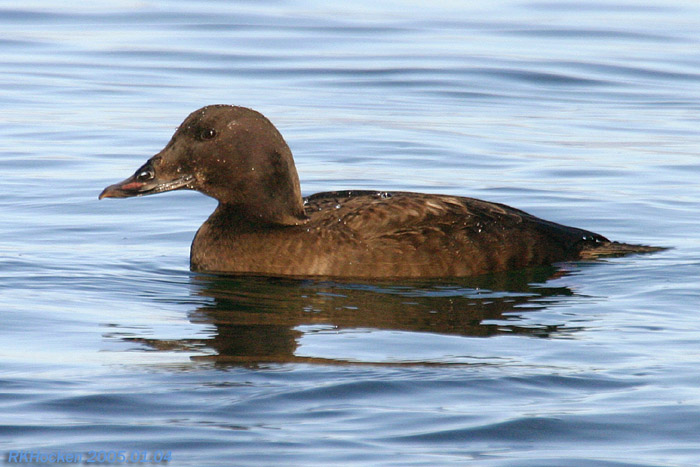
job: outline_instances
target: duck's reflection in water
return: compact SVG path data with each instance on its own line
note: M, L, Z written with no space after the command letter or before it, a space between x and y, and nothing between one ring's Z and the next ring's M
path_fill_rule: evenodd
M389 282L343 282L252 277L192 276L195 294L208 299L188 316L192 322L214 326L209 338L166 341L137 339L157 349L201 349L204 345L212 355L199 357L222 363L252 365L268 362L303 362L348 363L336 360L297 355L299 341L305 330L320 326L331 327L338 332L360 329L396 331L477 337L486 337L504 334L518 334L539 337L575 332L579 329L561 324L537 324L536 312L574 294L569 288L549 286L546 282L565 273L554 268L547 267L502 274L449 280L393 283Z

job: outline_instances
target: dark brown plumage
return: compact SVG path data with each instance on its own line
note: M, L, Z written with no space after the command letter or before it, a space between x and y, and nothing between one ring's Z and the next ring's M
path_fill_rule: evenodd
M204 272L273 275L379 278L467 276L607 255L649 252L659 248L616 243L591 232L546 221L505 205L461 197L402 192L348 191L321 193L302 198L291 151L273 124L258 112L242 107L214 105L193 112L180 126L166 147L124 181L106 188L99 198L139 196L185 188L199 191L219 200L218 207L196 234L191 250L191 269Z

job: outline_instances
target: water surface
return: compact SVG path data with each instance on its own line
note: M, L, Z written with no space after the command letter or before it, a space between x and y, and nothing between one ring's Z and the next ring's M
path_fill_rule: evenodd
M700 7L683 1L523 2L386 2L192 2L112 1L72 6L41 1L0 4L0 168L3 174L0 241L0 451L171 451L170 465L459 465L520 466L697 465L700 460L700 339L696 317L700 296L699 187ZM413 190L472 196L512 205L548 219L596 231L617 240L673 247L667 252L458 280L366 283L200 275L189 272L188 251L194 233L216 204L198 193L180 192L136 199L96 201L101 188L127 176L162 147L188 112L213 102L246 105L263 112L280 128L295 154L304 194L341 189Z

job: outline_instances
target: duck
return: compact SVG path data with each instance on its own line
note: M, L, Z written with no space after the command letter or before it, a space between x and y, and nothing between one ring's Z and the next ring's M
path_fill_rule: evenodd
M614 242L597 233L548 221L506 205L467 197L399 191L344 190L318 193L303 198L292 153L284 138L271 121L253 109L231 105L209 105L193 112L183 121L165 147L123 181L106 187L99 195L99 199L143 196L177 190L195 190L217 200L218 206L196 233L190 250L190 267L193 272L217 274L374 279L440 278L473 276L604 257L659 251L659 247Z

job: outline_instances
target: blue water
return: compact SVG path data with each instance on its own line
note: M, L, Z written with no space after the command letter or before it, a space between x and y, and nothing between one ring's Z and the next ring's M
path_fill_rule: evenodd
M687 466L700 464L700 183L700 4L682 1L506 2L336 2L110 1L67 4L38 0L0 3L0 217L0 454L6 463L13 451L171 453L171 466L272 465ZM245 105L263 112L281 129L295 155L304 193L353 188L424 191L477 197L512 205L551 220L593 230L618 240L672 247L663 253L456 281L359 283L216 277L189 273L187 252L194 233L216 204L199 193L181 192L128 200L96 200L101 188L127 176L163 146L188 112L213 102Z

